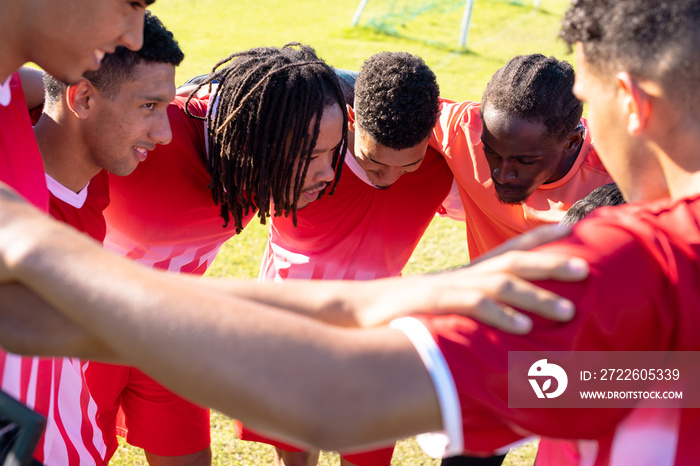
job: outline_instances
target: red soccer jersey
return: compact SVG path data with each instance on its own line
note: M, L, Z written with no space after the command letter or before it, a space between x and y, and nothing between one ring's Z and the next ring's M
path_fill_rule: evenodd
M447 456L469 452L492 452L529 434L542 436L538 464L644 465L697 464L697 438L700 433L700 415L697 409L656 408L634 409L530 409L510 408L508 404L508 351L699 351L697 331L700 326L700 271L698 259L700 250L700 194L689 198L643 203L600 209L575 227L573 235L539 249L582 257L591 265L590 277L579 283L545 282L540 285L572 300L576 306L576 316L569 323L556 323L536 317L533 331L524 337L507 334L464 317L450 316L422 316L397 320L392 324L408 335L430 369L441 404L447 442L443 442L441 454ZM582 440L553 440L549 438Z
M44 177L43 163L31 124L27 106L22 89L19 74L15 72L7 83L0 85L0 180L6 183L15 189L29 201L45 212L48 208L48 193Z
M173 135L171 144L157 146L130 176L122 177L110 176L111 204L105 211L107 226L105 247L139 262L156 268L201 275L210 266L223 243L236 234L232 221L226 228L220 214L220 207L214 204L209 186L210 176L206 168L207 146L204 121L187 116L184 110L185 98L177 97L167 110ZM193 99L190 103L190 110L194 115L206 116L208 99L202 100ZM253 216L252 212L244 221L244 227Z
M84 386L81 375L84 367L78 359L22 357L0 351L0 376L2 389L28 406L47 417L47 423L44 433L35 453L35 458L44 464L102 464L106 449L99 432L91 422L84 422L82 412L94 412L96 408ZM14 188L28 200L43 210L49 210L49 196L42 161L31 124L19 77L16 73L6 84L0 87L0 179Z
M235 235L235 227L232 221L226 228L220 214L220 207L214 204L209 186L210 176L206 168L208 153L205 122L188 116L184 110L185 98L178 97L169 105L168 114L173 136L171 144L157 146L130 176L122 177L110 176L111 203L105 212L107 227L105 247L145 265L171 271L202 275L212 263L223 243ZM118 420L118 432L131 443L163 456L177 456L202 450L209 445L209 411L180 398L134 368L124 373L109 374L127 389L121 394L126 423ZM202 117L206 116L208 99L192 99L189 108L192 113ZM252 211L243 221L244 227L254 215ZM105 400L104 405L108 407L110 395L103 391ZM129 394L128 407L124 404L125 392Z
M580 200L594 189L613 181L601 163L594 149L588 131L576 161L567 174L558 181L541 185L522 205L508 205L500 202L494 189L489 166L483 151L481 140L482 125L479 113L480 105L477 101L456 103L445 100L441 102L441 115L429 143L444 155L454 174L466 219L468 249L471 260L509 239L544 223L558 223L574 202Z
M101 243L105 239L106 225L103 212L110 203L109 184L109 178L107 172L103 170L91 180L87 186L79 193L75 194L47 175L46 180L51 193L49 211L52 217L70 225L80 231L87 234Z
M418 170L403 175L387 190L376 189L360 177L367 177L349 152L346 156L346 164L334 194L315 201L297 212L297 227L293 227L292 218L274 217L271 221L269 237L260 275L263 280L302 279L344 279L365 280L399 275L406 264L436 212L449 191L453 178L451 171L439 153L429 147Z
M97 420L98 408L85 381L84 375L90 363L74 358L52 358L22 357L4 353L0 359L0 372L4 389L47 418L45 431L37 446L35 458L44 465L78 464L105 464L116 448L116 441L108 442L103 436ZM49 209L51 215L100 241L104 238L105 226L102 211L109 203L107 173L101 172L79 194L74 193L46 175L46 183L51 191Z

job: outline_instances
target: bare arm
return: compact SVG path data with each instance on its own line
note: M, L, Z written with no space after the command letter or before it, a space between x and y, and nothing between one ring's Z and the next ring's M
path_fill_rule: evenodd
M68 354L87 359L100 360L112 363L120 363L115 354L90 333L51 307L42 299L22 285L14 283L0 285L0 340L4 349L19 354L27 354L41 356L49 356L59 354Z
M206 288L199 290L191 284L201 280L151 270L103 250L96 243L35 211L19 200L9 201L7 192L0 195L0 243L3 255L5 277L13 275L63 313L90 330L131 365L135 364L182 395L241 419L251 426L297 442L334 449L365 445L439 428L440 418L438 403L431 382L413 347L402 333L392 329L354 330L332 327L230 295L225 297ZM331 423L339 426L337 432L329 429Z
M0 191L0 278L19 280L66 316L88 330L128 364L137 366L184 396L237 417L252 427L292 441L335 450L367 445L441 428L441 414L432 383L413 347L401 332L387 328L357 330L333 327L269 307L217 282L154 271L103 250L98 244L35 211L8 191ZM375 299L380 308L413 293L427 293L418 304L454 306L469 296L468 303L482 299L477 289L467 286L466 296L460 289L476 268L467 268L449 274L372 282L343 282L309 283L299 287L267 285L237 284L276 295L288 292L283 300L313 303L308 307L322 309L335 305L351 309L367 306ZM482 275L495 266L485 262L477 274Z
M197 282L196 287L203 287L232 296L242 296L260 303L286 309L332 324L350 327L366 327L384 324L398 317L415 313L457 313L467 315L511 333L527 333L531 327L531 318L512 309L516 307L533 312L551 319L565 321L574 316L574 306L570 301L531 284L528 280L555 279L565 281L576 281L587 277L588 267L583 260L555 254L522 252L570 234L570 227L552 225L538 228L511 240L482 257L471 266L437 274L413 276L400 279L385 279L361 282L290 280L275 284L224 280Z

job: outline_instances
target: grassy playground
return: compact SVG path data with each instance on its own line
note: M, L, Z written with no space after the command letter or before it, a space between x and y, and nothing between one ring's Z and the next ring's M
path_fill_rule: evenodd
M568 0L543 0L539 9L535 9L532 1L479 0L475 2L467 47L459 48L458 42L464 2L459 0L370 0L356 27L349 27L359 0L307 0L303 1L261 0L246 2L219 0L160 0L151 8L173 32L184 50L186 58L178 70L176 80L178 85L190 77L210 71L213 65L230 54L252 47L300 42L312 45L323 59L334 67L357 70L365 58L380 51L406 51L422 57L437 75L442 95L453 100L479 100L483 89L493 73L515 55L537 53L567 59L565 46L556 39L560 20ZM437 217L405 269L405 275L444 269L468 261L463 225ZM209 273L213 276L244 278L256 278L266 239L266 227L252 223L243 233L226 244ZM236 440L231 420L217 413L212 414L212 446L215 465L256 465L271 464L271 447ZM411 439L399 442L392 465L439 465L439 460L429 459ZM147 464L141 452L122 443L112 463L118 466ZM529 444L510 453L505 464L523 466L533 464L535 447ZM338 464L337 455L323 454L319 463L324 466ZM392 17L386 15L392 4L396 14Z

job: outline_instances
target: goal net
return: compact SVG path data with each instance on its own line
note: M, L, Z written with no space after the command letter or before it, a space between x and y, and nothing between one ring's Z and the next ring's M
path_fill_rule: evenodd
M457 42L460 47L466 47L473 13L478 15L478 5L476 0L360 0L351 22L352 26L359 25L373 29L381 33L394 36L406 36L421 37L424 41L447 42ZM535 8L539 8L541 0L533 0ZM507 2L520 4L527 0Z

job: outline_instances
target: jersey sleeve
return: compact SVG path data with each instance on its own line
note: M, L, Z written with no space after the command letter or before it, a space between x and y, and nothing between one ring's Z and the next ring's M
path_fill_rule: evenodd
M438 211L439 215L443 217L447 217L453 220L464 222L466 222L466 215L464 206L456 180L453 181L450 191L442 203Z
M478 108L479 103L468 101L458 103L442 98L440 100L440 116L434 128L429 141L429 145L445 156L449 156L449 148L454 140L459 137L462 130L462 125L469 125L470 119L474 117L472 110L475 106Z
M607 429L611 429L628 413L626 409L598 409L593 416L590 409L554 409L508 408L508 351L660 351L670 348L679 320L669 316L668 283L665 277L674 276L673 269L680 263L691 263L696 260L667 236L656 231L649 225L626 224L597 217L578 225L571 237L539 249L582 257L589 262L591 273L585 281L576 283L546 281L537 284L572 300L576 306L576 316L569 323L558 323L533 316L534 328L527 336L510 335L462 316L417 316L393 323L408 336L422 357L433 379L442 408L445 440L429 453L448 456L465 452L490 453L530 435L564 438L595 438ZM689 273L687 287L691 287L696 273Z

